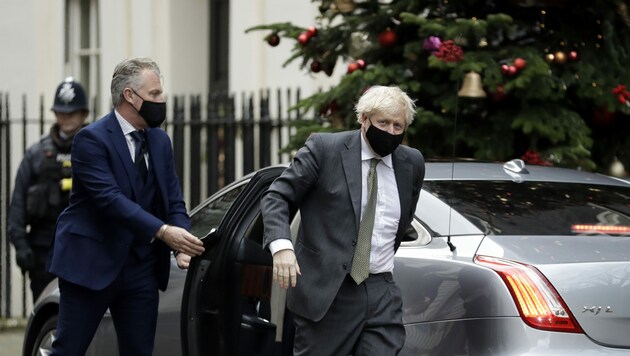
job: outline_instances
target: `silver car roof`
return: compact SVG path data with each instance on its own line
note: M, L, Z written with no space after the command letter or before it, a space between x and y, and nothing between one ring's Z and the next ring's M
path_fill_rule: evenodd
M529 181L538 181L572 183L613 185L622 186L630 186L629 181L601 174L571 169L545 166L529 165L525 166L527 173L517 173L504 168L504 163L474 162L427 162L426 167L425 180L502 180L509 181L509 180L522 182Z

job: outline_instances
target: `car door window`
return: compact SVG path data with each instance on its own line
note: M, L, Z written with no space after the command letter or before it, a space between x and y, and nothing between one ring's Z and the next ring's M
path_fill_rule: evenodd
M191 233L196 236L200 237L205 235L213 228L218 227L223 218L236 199L237 197L247 184L243 184L228 191L212 200L192 215L191 220Z

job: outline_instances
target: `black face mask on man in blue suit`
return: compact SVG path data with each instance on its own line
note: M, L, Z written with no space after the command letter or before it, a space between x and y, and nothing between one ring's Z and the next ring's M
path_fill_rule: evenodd
M166 115L166 102L155 102L149 101L145 99L132 89L135 94L143 100L143 102L138 112L142 117L150 128L154 128L158 127L165 121Z

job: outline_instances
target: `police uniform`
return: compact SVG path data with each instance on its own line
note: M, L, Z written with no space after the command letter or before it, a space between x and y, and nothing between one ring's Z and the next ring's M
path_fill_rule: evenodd
M54 229L58 215L68 206L72 184L71 171L71 155L72 137L65 137L58 124L54 124L48 134L44 136L36 143L28 148L18 170L8 216L8 235L16 250L16 261L23 272L28 272L34 301L54 276L44 270L54 235ZM58 85L52 110L56 112L88 111L85 93L80 84L69 79Z

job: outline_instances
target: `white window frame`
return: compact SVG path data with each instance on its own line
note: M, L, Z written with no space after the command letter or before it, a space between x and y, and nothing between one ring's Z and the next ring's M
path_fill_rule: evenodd
M100 86L100 53L101 55L99 27L100 28L99 0L65 0L65 19L66 23L64 36L65 40L64 69L66 76L72 76L82 84L87 92L89 101L88 105L92 112L98 112L99 108L92 107L99 104L101 99Z

